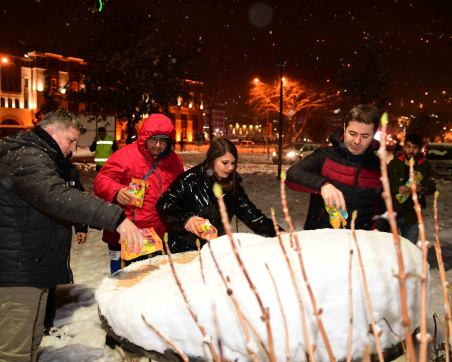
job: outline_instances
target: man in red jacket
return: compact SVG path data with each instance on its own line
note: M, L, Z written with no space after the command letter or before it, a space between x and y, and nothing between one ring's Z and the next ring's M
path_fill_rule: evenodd
M166 191L168 187L176 177L184 171L182 161L172 149L175 139L175 129L169 118L161 114L153 114L145 120L139 133L137 141L122 148L113 154L94 179L94 191L96 195L108 201L121 205L124 209L127 217L135 222L139 228L153 228L162 239L167 229L155 206L161 194ZM103 239L109 246L111 273L113 273L121 268L119 236L117 233L104 230ZM145 181L145 191L142 207L134 205L135 199L132 195L129 188L132 178Z

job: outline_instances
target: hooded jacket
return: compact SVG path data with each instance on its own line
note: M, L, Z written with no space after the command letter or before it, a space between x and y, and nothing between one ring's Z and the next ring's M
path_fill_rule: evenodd
M380 144L374 140L364 153L360 155L354 155L348 151L343 141L344 137L343 130L339 130L330 137L332 146L318 149L310 155L294 164L287 172L286 184L292 190L311 193L308 213L305 224L305 229L331 228L328 215L320 190L323 184L330 183L342 192L346 203L348 215L347 228L350 228L351 216L353 211L357 210L356 228L369 230L375 227L373 216L383 213L384 209L383 201L381 197L382 187L380 179L380 163L376 153Z
M400 186L405 185L409 178L409 166L405 164L405 155L403 154L393 158L388 165L388 175L393 201L394 210L397 214L397 216L403 217L406 224L418 224L417 216L414 207L413 201L411 195L403 204L396 200L395 196L398 192ZM421 183L422 189L418 194L419 202L422 208L426 208L426 202L425 195L430 195L434 193L436 189L436 184L433 175L433 169L431 163L426 158L421 155L415 156L414 171L420 172L422 175L422 179Z
M225 234L222 222L217 199L213 192L214 177L208 175L204 164L200 164L180 175L158 201L157 208L166 219L169 226L168 240L171 252L181 252L191 250L197 250L196 242L197 236L185 230L185 223L193 216L198 216L209 220L218 230L218 237ZM272 220L267 217L251 202L241 184L241 179L237 174L235 183L231 190L224 190L224 200L230 221L235 214L249 228L254 232L263 236L272 237L276 235ZM207 240L200 239L202 246Z
M45 130L38 126L33 131L20 133L14 137L8 137L0 141L0 233L1 237L0 248L0 286L25 286L47 288L70 282L68 259L72 236L72 224L77 223L87 224L111 230L115 230L125 217L122 209L72 187L67 182L70 178L66 160L57 143Z
M154 165L155 160L146 148L146 141L154 135L163 135L169 137L170 141L167 147L159 157L155 168L147 179L143 206L139 208L132 205L121 205L124 209L127 217L132 220L140 228L148 228L153 227L161 238L166 231L166 225L157 211L155 206L160 196L176 178L180 174L184 171L182 161L171 148L171 144L175 139L175 129L168 117L160 114L153 114L145 120L139 133L137 141L124 147L113 153L94 179L94 191L96 195L110 202L116 202L116 195L121 188L128 187L133 178L143 178ZM103 240L112 245L119 245L119 234L104 231Z

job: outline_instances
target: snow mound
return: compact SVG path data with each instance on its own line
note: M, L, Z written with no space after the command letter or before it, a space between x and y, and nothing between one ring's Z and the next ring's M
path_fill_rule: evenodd
M187 297L201 325L206 331L208 337L204 339L190 315L171 271L167 255L132 264L113 277L105 278L95 294L101 313L116 334L145 349L162 353L170 347L143 322L142 316L190 356L212 358L204 341L212 340L218 352L217 339L221 339L223 357L228 360L245 361L249 359L248 347L257 352L261 361L267 357L256 339L246 345L243 329L233 305L206 244L201 251L203 278L198 252L192 252L173 255L177 275L183 285ZM292 360L304 361L306 352L299 304L287 263L278 238L266 238L251 234L237 233L234 238L246 269L264 305L269 311L275 351L278 361L286 360L286 339ZM307 275L319 307L323 310L322 319L336 360L345 359L349 321L349 254L354 245L351 230L323 230L297 232ZM364 263L375 319L382 332L381 341L384 350L398 343L404 338L404 329L401 322L397 259L391 233L357 230L357 237ZM211 242L212 251L243 313L266 344L267 334L258 302L235 256L229 240L225 235ZM352 358L359 358L367 345L374 347L374 337L369 331L369 324L356 249L352 261L353 330ZM415 275L407 281L408 307L413 328L419 325L420 305L419 301L421 262L421 252L415 245L401 238L405 272ZM326 361L328 357L302 276L296 251L290 245L289 234L284 233L283 242L302 293L311 343L315 343L317 360ZM277 295L270 273L276 281ZM278 293L282 303L278 303ZM285 331L285 318L288 338Z

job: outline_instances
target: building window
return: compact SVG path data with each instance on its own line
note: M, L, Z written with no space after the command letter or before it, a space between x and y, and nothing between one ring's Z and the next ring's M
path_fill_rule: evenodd
M11 108L12 108L12 105L13 103L11 98L8 98L8 107Z
M0 105L1 107L5 107L5 98L1 97L0 101Z
M15 108L20 108L20 106L19 99L15 99L14 102Z
M24 102L24 108L28 109L29 107L28 99L25 99Z
M169 116L169 118L174 122L176 119L176 114L175 113L171 113L170 111Z

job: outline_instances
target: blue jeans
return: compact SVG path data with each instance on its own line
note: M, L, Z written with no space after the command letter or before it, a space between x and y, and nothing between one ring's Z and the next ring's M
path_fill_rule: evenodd
M402 236L411 241L412 243L417 244L418 240L419 232L418 223L410 224L406 223L403 217L397 217L397 224L399 228L401 236Z

